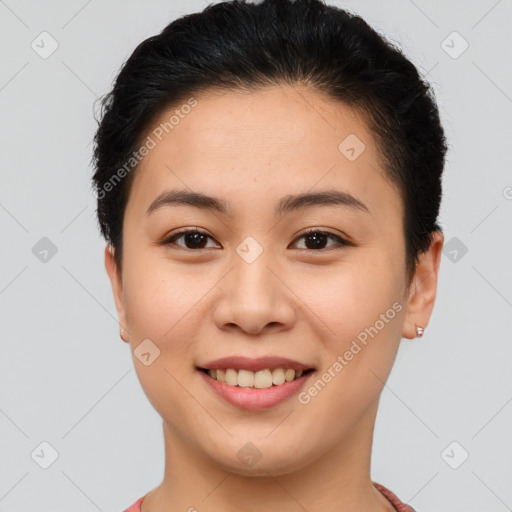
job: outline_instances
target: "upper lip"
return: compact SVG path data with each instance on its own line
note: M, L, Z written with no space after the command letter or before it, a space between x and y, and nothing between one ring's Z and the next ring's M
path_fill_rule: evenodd
M249 370L254 372L266 369L274 369L278 368L300 370L304 370L313 369L312 365L308 365L288 358L275 356L267 356L256 358L252 358L241 356L230 356L210 361L198 367L204 369L226 369L230 368L235 369L242 369Z

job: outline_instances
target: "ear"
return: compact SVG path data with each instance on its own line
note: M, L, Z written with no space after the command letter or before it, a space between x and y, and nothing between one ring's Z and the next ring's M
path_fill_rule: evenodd
M125 338L129 333L128 324L126 314L124 301L122 275L119 270L114 257L114 247L109 243L105 248L104 257L105 267L111 283L115 304L118 315L120 327L124 328Z
M406 314L402 332L402 336L406 338L412 339L417 336L416 327L421 327L425 329L429 321L434 306L436 295L439 270L444 239L444 235L439 231L435 231L433 235L432 242L428 250L420 256L412 282L410 287L406 309Z

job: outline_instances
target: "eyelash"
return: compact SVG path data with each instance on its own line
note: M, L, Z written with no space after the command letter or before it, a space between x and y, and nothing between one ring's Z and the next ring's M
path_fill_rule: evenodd
M343 238L330 232L315 228L310 228L299 236L296 240L300 239L312 234L318 234L325 235L338 241L339 249L343 248L345 246L353 246L354 244ZM179 238L188 234L201 234L206 236L213 240L213 238L205 232L198 229L188 229L175 233L162 241L162 245L169 245L174 244L175 240L179 239ZM321 249L301 249L310 252L322 252L332 250L333 246ZM206 249L190 249L186 247L178 246L181 249L198 252Z

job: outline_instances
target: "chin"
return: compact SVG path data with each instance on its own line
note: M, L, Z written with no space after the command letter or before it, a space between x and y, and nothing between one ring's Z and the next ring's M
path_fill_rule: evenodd
M268 440L260 444L249 442L235 443L235 447L230 444L230 447L225 446L225 450L221 453L210 453L209 456L216 464L228 472L242 476L262 477L286 475L302 468L316 458L313 455L309 457L305 457L303 453L300 453L300 459L296 445L284 446L277 438L275 444Z

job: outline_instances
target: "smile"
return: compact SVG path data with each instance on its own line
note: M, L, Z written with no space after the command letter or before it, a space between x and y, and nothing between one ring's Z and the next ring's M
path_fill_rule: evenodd
M269 388L273 386L280 386L286 383L299 379L302 375L310 373L314 369L300 370L295 370L290 368L286 369L282 368L266 369L254 372L246 369L236 369L229 368L225 369L199 369L207 374L213 379L217 381L233 387L237 387L261 389Z
M287 401L299 393L306 384L316 373L315 369L298 370L279 368L259 370L254 372L249 370L242 369L238 371L234 369L211 369L197 368L197 372L210 390L217 396L233 406L250 411L259 411L271 408Z

